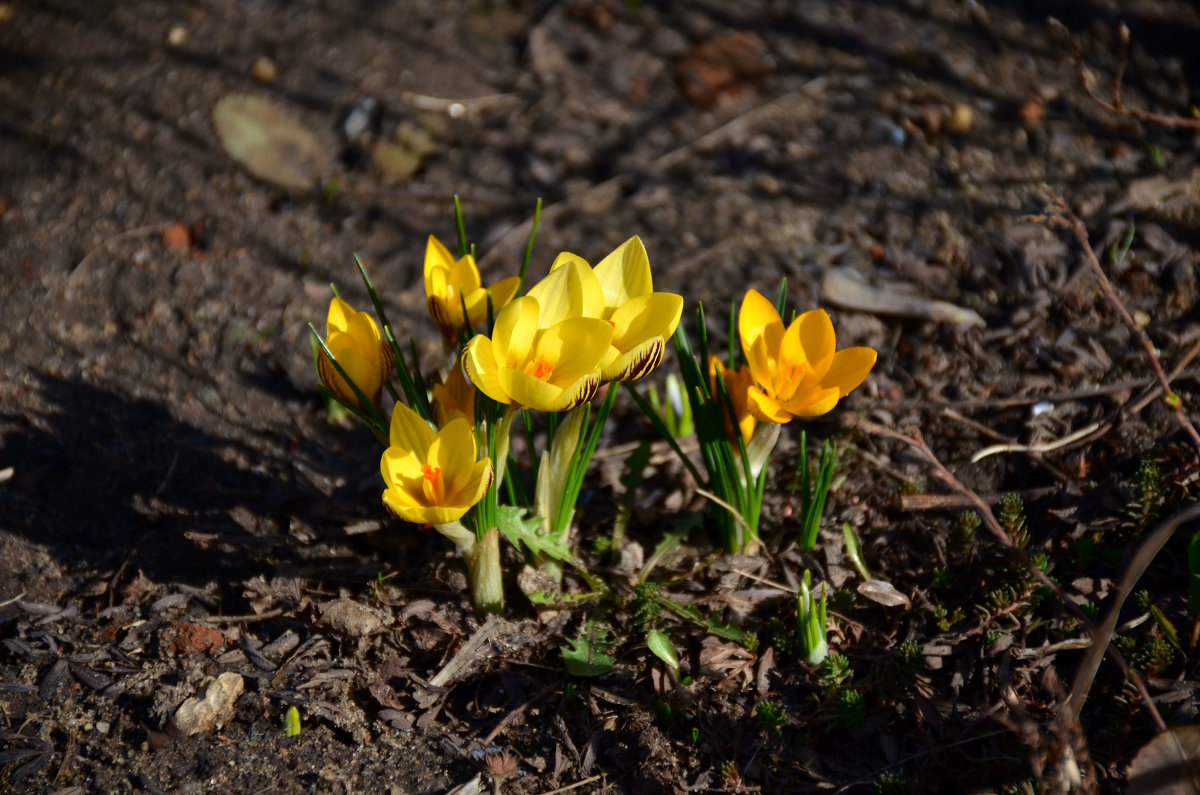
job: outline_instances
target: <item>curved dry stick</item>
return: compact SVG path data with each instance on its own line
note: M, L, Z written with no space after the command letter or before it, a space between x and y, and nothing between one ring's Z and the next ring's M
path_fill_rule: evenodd
M1102 656L1109 649L1121 608L1147 567L1178 527L1184 523L1200 517L1200 504L1195 504L1178 512L1157 526L1138 548L1121 580L1115 601L1104 621L1092 636L1091 646L1077 670L1066 705L1071 711L1072 718L1077 719L1093 682ZM1157 723L1161 732L1167 728L1159 717Z

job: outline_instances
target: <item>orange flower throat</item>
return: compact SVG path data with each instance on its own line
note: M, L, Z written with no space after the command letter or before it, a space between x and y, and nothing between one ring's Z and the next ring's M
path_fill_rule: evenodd
M444 492L444 487L442 481L442 473L441 468L430 464L425 464L421 466L421 471L424 478L422 485L422 490L425 497L431 505L436 505L441 504Z
M533 362L526 364L523 370L524 373L544 381L548 379L552 374L555 368L553 364L549 362L542 356L538 356Z

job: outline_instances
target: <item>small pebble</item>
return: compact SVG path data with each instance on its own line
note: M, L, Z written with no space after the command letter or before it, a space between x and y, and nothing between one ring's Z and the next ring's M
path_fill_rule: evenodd
M1031 97L1024 102L1018 109L1018 116L1021 121L1028 125L1034 125L1041 121L1044 115L1045 107L1043 103L1039 98Z
M186 251L189 247L191 242L189 230L182 224L176 223L167 227L162 234L162 240L164 247L173 253L181 253Z
M169 45L175 47L182 46L187 40L189 36L189 32L187 28L181 25L170 27L168 31L166 39Z
M1132 314L1135 322L1139 327L1144 328L1150 324L1151 320L1151 316L1146 311L1138 309L1140 310L1134 310Z
M279 68L275 62L270 58L266 56L260 56L254 63L251 68L251 76L260 83L271 83L278 79L280 72Z
M948 122L949 127L954 133L963 134L969 132L973 123L973 112L971 107L965 103L957 103L951 110Z

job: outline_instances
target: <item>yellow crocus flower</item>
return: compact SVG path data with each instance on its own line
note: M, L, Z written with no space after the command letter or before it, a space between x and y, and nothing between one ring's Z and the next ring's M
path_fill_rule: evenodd
M567 317L546 327L541 318L557 319L563 311L554 301L545 313L532 293L514 300L497 316L492 338L478 334L469 341L463 355L463 365L472 384L497 402L548 412L569 410L591 399L601 383L600 364L608 350L612 335L612 325L593 317ZM561 295L552 291L550 298Z
M475 389L466 378L460 363L455 362L442 383L434 384L432 388L433 395L432 406L437 425L443 429L453 419L461 417L474 425L474 403Z
M757 419L750 409L750 392L755 389L753 380L747 367L743 366L737 370L726 369L718 356L710 353L709 360L709 368L710 388L715 401L717 398L717 374L720 373L726 385L738 427L744 442L749 443L757 424ZM726 415L725 420L726 433L733 438L732 424Z
M446 339L453 339L459 326L473 327L486 318L488 298L490 294L494 311L498 313L514 296L520 284L520 276L509 277L487 288L483 287L480 273L473 257L469 254L457 260L437 238L430 234L427 243L424 266L424 281L427 298L427 308ZM466 318L462 311L465 302Z
M644 377L661 363L667 342L680 321L684 299L677 294L653 291L652 277L646 249L639 236L634 236L619 246L591 269L601 289L603 305L597 315L613 326L614 331L610 349L602 365L603 380L630 381ZM587 263L575 255L564 253L558 257L551 272L565 264L587 268Z
M493 470L491 459L476 460L477 449L472 425L462 418L453 419L440 431L435 432L423 418L406 405L398 403L393 410L389 435L390 445L383 454L380 465L386 488L381 498L388 510L403 519L418 524L444 525L458 520L481 499L492 482Z
M799 315L786 329L774 305L754 289L746 293L739 314L739 334L751 376L757 388L749 390L750 410L759 420L784 424L794 417L813 417L830 411L839 400L861 384L876 362L877 352L867 347L854 347L835 352L835 334L832 322L824 310L817 309Z
M383 339L373 318L367 312L355 311L344 299L333 297L328 311L325 344L338 363L362 393L378 407L383 385L391 370L393 362L392 351ZM363 408L354 392L324 353L317 353L316 362L320 381L327 388L351 404Z

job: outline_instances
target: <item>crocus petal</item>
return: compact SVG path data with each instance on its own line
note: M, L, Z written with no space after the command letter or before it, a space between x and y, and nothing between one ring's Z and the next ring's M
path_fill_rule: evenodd
M492 340L485 336L477 335L468 342L463 354L462 365L470 381L474 386L494 400L505 404L510 403L511 399L502 387L498 378L499 368L494 357Z
M550 273L528 291L527 296L537 299L541 311L539 325L545 328L572 317L585 317L602 318L604 310L604 295L598 279L583 259L565 253L560 255Z
M559 268L569 264L574 265L581 265L585 268L590 268L590 265L582 258L575 254L563 251L559 253L553 262L550 269L551 273Z
M512 402L525 408L543 411L554 411L562 393L562 388L520 371L506 368L500 371L499 376L502 387L511 397Z
M598 371L584 376L577 381L570 387L564 388L554 411L568 411L592 399L596 394L602 381Z
M833 358L836 346L834 327L828 313L820 309L802 313L791 324L798 329L798 341L803 350L802 358L808 363L809 377L799 383L799 388L809 388L816 385L828 369ZM785 342L782 348L782 359L789 362L796 352L786 343L790 335L785 333Z
M603 290L606 307L610 312L633 298L652 292L652 277L646 249L639 236L634 236L619 246L596 265L594 270Z
M448 284L457 291L464 294L469 293L481 288L482 284L480 274L474 258L468 253L451 266Z
M783 410L795 417L812 417L824 414L831 410L836 406L839 396L837 388L824 389L818 388L806 392L801 399L791 403L782 405Z
M420 491L420 482L423 477L422 467L425 462L410 451L406 451L399 448L388 448L381 460L381 467L386 482L397 488Z
M444 428L449 422L457 417L463 417L473 422L475 388L470 384L460 363L456 362L450 369L442 383L434 384L432 388L434 413L439 428Z
M367 360L353 347L353 341L345 339L347 335L340 333L330 334L326 344L348 376L368 398L373 398L373 392L377 385L377 370L375 364ZM332 389L353 402L357 400L353 391L327 359L323 356L318 361L318 366L324 370L323 377L327 374L332 378L326 384L336 383L338 387Z
M350 323L350 319L357 313L353 309L347 302L336 296L331 300L327 316L327 333L334 331L346 331Z
M497 316L492 335L493 349L497 364L501 367L519 367L530 357L536 337L540 307L539 302L531 296L524 296L513 301Z
M453 266L455 261L449 250L434 236L430 235L427 242L424 265L424 272L426 293L431 296L438 293L432 288L431 278L435 271L441 270L443 280L439 286L445 286L445 277Z
M794 416L782 407L775 399L755 387L748 392L749 403L748 407L752 414L761 421L780 423L787 423Z
M555 369L547 381L560 386L572 383L585 374L597 370L608 351L613 333L613 327L602 320L591 318L572 318L557 324L545 330L538 339L536 357L552 363Z
M446 480L446 492L448 497L461 491L465 488L476 460L477 448L471 424L463 417L450 422L438 435L437 450L431 449L430 460L440 467Z
M390 423L389 442L392 447L412 452L420 458L426 458L428 450L437 434L417 412L402 403L397 403L394 407Z
M875 364L878 352L868 347L851 347L839 351L834 355L831 365L820 382L820 386L825 388L836 387L840 398L845 396L861 384Z
M752 289L747 291L742 303L739 315L739 333L743 349L755 381L761 384L768 384L774 379L773 366L782 342L784 327L775 306L757 291Z
M460 493L460 497L469 506L473 506L482 500L484 495L491 484L494 476L494 468L490 459L485 458L473 464L468 481L471 488Z
M610 319L614 326L613 345L622 351L627 351L656 336L665 340L673 335L681 317L684 298L674 293L648 293L626 301L613 312Z
M512 300L520 286L521 280L520 276L514 276L503 279L486 289L491 297L494 312L498 313Z
M665 350L665 342L662 337L654 337L604 363L601 370L602 379L608 381L635 381L650 373L661 363ZM609 352L618 350L611 347Z

